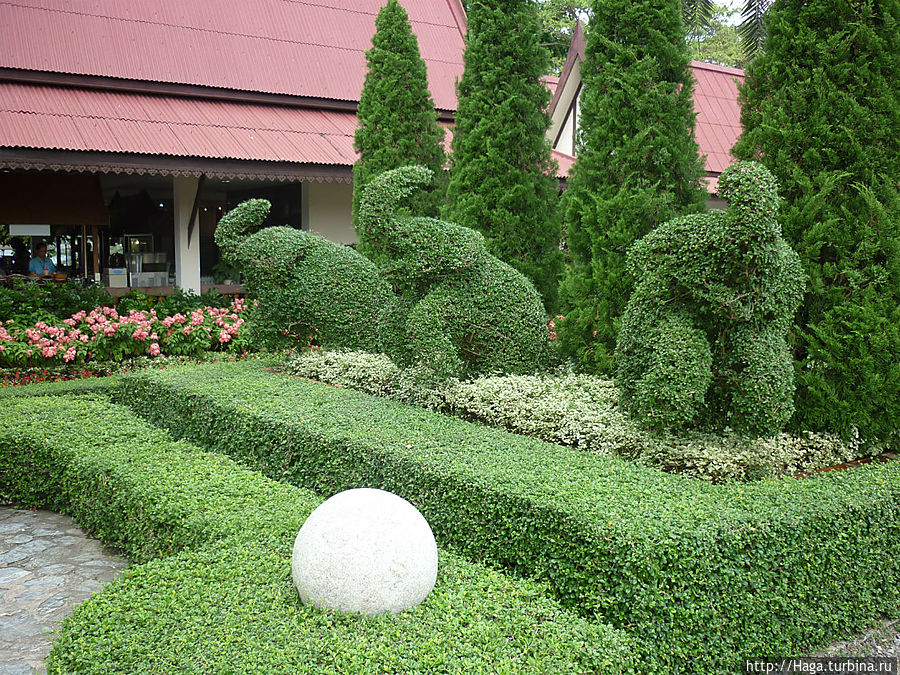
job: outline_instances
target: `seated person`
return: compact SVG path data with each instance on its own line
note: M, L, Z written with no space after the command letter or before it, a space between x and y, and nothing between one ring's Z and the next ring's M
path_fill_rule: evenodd
M35 248L35 257L32 258L29 264L29 274L39 275L39 276L52 274L56 272L56 266L51 259L46 257L47 249L46 243L40 242Z

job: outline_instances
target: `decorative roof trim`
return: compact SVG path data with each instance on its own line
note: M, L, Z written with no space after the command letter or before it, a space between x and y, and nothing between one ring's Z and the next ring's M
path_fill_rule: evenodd
M0 148L0 168L15 169L146 175L197 177L204 173L208 178L217 178L243 180L266 180L284 182L352 183L352 170L350 166L340 166L235 160L225 160L113 153L40 150L28 150Z
M552 117L564 89L577 61L583 61L585 57L586 40L582 23L579 19L576 23L564 66L555 89L554 95L548 110L548 114Z

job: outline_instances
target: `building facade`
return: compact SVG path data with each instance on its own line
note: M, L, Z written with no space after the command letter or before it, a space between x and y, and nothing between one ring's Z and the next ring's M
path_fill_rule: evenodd
M172 284L198 292L223 274L212 236L218 216L247 197L264 197L272 201L271 223L293 225L347 244L356 240L351 221L351 183L356 109L366 70L365 57L383 0L256 0L249 4L223 0L187 3L176 0L149 0L129 4L114 0L1 0L0 5L0 196L0 221L15 231L40 232L73 275L93 276L118 286L123 279L112 272L127 267L129 285L163 291ZM460 0L411 0L404 2L428 67L429 83L441 118L449 123L456 108L455 84L461 75L465 17Z

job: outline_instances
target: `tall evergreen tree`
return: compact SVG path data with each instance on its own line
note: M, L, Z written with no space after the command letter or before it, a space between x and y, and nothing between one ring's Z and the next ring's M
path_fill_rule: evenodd
M692 80L679 0L595 0L586 38L585 60L582 64L581 133L577 154L578 160L570 174L569 187L563 199L572 262L560 290L565 318L558 332L565 351L576 356L587 371L608 372L612 369L616 336L632 283L625 269L626 252L633 242L672 217L702 209L706 195L699 181L703 171L694 135L695 118L692 100Z
M452 160L446 218L484 233L489 251L533 280L548 310L555 310L562 260L559 246L561 227L558 215L558 189L546 133L550 120L546 110L550 94L541 79L549 65L549 54L540 41L540 27L535 0L502 0L486 2L476 1L469 4L464 73L458 88L459 101L454 132Z
M785 201L780 209L785 235L799 253L811 280L796 323L795 346L798 379L796 424L803 429L837 431L849 436L855 429L865 437L887 439L900 433L900 145L900 4L899 0L821 1L778 0L770 7L767 23L768 38L763 53L750 63L741 93L743 134L734 151L740 158L760 158L778 178Z
M410 164L419 164L431 169L438 177L442 176L445 157L442 144L444 130L438 123L433 99L428 88L426 65L420 55L418 43L405 10L397 0L389 0L376 17L372 48L366 52L368 68L357 111L359 126L355 134L355 149L362 155L353 167L354 185L353 213L355 222L360 192L373 177L384 171ZM423 194L409 205L415 215L437 216L443 195L439 190ZM360 233L362 251L366 249L364 233Z

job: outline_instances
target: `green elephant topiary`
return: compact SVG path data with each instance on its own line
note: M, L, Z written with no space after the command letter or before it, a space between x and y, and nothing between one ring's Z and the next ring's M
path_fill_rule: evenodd
M776 215L779 200L775 178L763 165L753 162L739 162L727 168L719 179L719 192L729 203L729 210L674 218L633 244L626 265L637 281L623 318L617 343L619 399L627 411L649 427L676 430L692 426L729 427L748 434L769 435L781 429L793 415L794 369L786 338L806 283L799 257L783 239Z
M270 203L262 199L251 199L240 204L221 219L214 235L225 262L241 267L245 289L260 302L249 325L253 339L269 347L300 346L307 344L311 336L330 346L374 351L377 347L376 331L379 313L394 299L391 287L380 277L376 265L353 249L294 228L284 226L260 228L270 209Z
M363 191L358 208L357 228L360 238L382 266L382 273L397 294L397 300L383 312L380 330L382 349L404 365L422 365L442 377L495 372L523 373L538 369L546 358L549 332L541 299L532 283L519 272L488 253L482 235L474 230L430 217L397 217L395 210L401 201L422 185L430 183L433 173L424 167L408 166L379 174Z

